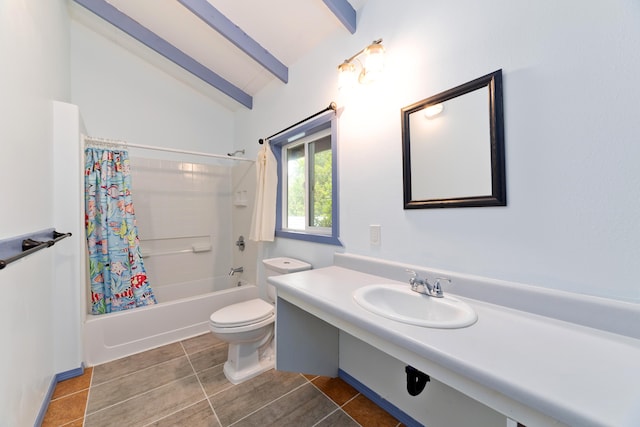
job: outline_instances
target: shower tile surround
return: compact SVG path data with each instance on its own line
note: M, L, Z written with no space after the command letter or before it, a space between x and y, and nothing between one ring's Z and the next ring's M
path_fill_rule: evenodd
M226 380L221 369L227 355L227 346L208 333L87 369L82 376L61 382L57 385L42 426L87 426L138 425L171 426L175 425L202 426L301 425L316 426L400 426L398 421L340 379L303 375L272 370L239 385L233 385Z
M235 284L227 276L232 260L233 245L230 224L232 223L231 168L229 164L214 160L209 164L144 158L131 155L132 191L137 223L145 265L150 283L159 302L197 295L228 288ZM194 246L202 248L210 245L211 251L191 252Z

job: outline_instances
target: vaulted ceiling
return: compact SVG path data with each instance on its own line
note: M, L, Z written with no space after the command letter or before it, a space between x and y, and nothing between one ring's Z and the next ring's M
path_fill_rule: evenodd
M73 0L123 33L136 43L141 43L209 85L232 100L232 104L252 108L254 95L276 78L283 84L288 83L288 67L326 38L336 31L355 32L357 11L367 0L116 0Z

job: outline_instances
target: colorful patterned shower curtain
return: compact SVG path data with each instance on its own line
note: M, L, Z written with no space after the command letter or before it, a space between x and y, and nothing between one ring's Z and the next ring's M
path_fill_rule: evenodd
M92 314L101 314L129 309L157 303L148 281L140 253L138 236L131 194L131 181L128 152L124 150L101 148L85 148L85 223L89 256Z

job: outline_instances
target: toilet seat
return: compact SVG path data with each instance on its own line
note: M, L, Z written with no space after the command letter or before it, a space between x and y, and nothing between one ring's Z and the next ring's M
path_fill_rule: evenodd
M275 310L274 306L261 299L258 298L246 301L227 306L213 313L210 317L210 324L217 328L234 328L251 325L262 322L267 320L271 321L275 314Z

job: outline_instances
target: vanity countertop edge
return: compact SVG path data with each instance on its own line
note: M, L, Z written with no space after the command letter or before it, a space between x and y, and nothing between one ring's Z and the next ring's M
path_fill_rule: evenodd
M353 290L372 284L408 284L338 266L332 266L293 274L271 277L267 280L277 287L278 296L295 303L299 302L369 333L392 345L399 346L427 360L568 425L595 426L640 426L640 340L617 334L452 294L470 304L478 313L478 321L471 326L457 329L437 329L410 325L383 318L360 307L352 297Z

